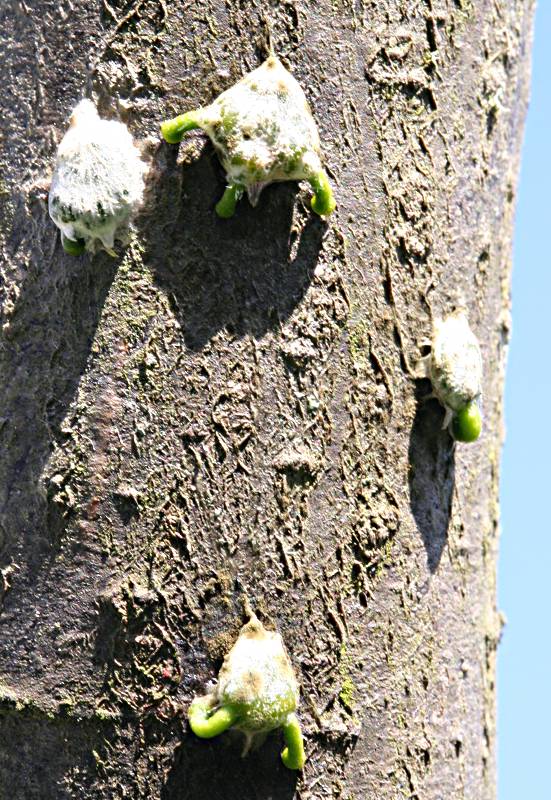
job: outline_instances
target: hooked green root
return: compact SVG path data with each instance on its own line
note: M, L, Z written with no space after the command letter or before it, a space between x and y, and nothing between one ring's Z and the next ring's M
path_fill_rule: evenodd
M85 251L85 239L78 239L74 240L69 238L62 234L61 237L62 246L65 252L70 255L75 256L82 255Z
M456 441L464 442L468 443L476 441L479 437L482 429L482 417L479 409L477 403L473 401L464 408L455 413L452 419L451 430L453 436Z
M184 135L187 132L200 127L197 111L191 111L161 123L161 132L164 138L168 143L175 144L181 142Z
M241 185L232 183L226 187L226 189L222 197L215 207L216 212L218 216L225 219L230 218L234 215L237 202L243 194L244 189Z
M203 697L193 701L189 709L188 718L191 729L199 738L209 739L220 735L238 722L240 717L238 709L231 705L223 706L212 710L210 697ZM290 770L301 770L305 763L305 754L302 734L298 717L294 713L289 715L283 728L283 732L286 745L282 752L281 757L284 765Z
M291 714L283 728L283 732L286 744L281 756L283 763L288 769L295 770L300 770L304 767L305 759L303 740L299 721L295 714Z
M311 206L315 213L321 216L325 216L330 214L334 211L336 204L329 181L325 172L323 170L308 179L310 184L313 188L314 194L311 201Z
M232 706L228 706L217 708L212 714L209 704L208 698L198 698L192 702L188 713L188 717L191 729L199 738L212 738L217 736L225 731L233 725L238 720L238 713Z

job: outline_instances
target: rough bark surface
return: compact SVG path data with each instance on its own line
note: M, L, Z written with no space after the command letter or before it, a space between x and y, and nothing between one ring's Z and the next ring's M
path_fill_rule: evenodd
M501 629L495 594L503 369L509 329L510 244L520 136L526 106L532 0L300 0L276 3L257 0L4 0L0 9L2 384L0 418L0 796L13 799L96 798L288 800L293 798L489 800L495 796L495 651ZM263 59L269 33L312 103L339 207L327 224L310 213L307 192L293 183L270 186L254 210L243 200L234 219L222 222L212 210L225 185L220 165L205 137L192 133L178 149L158 141L158 120L208 102ZM64 254L46 211L47 184L56 148L74 104L84 93L95 97L103 114L123 118L138 139L148 138L152 172L149 199L129 248L117 260L103 255L73 259ZM280 764L278 735L245 760L231 734L205 743L192 736L184 720L188 702L213 678L242 621L245 596L265 622L281 630L301 681L308 764L298 778ZM419 399L427 387L408 374L435 315L465 302L485 355L484 435L476 445L453 448L437 404Z

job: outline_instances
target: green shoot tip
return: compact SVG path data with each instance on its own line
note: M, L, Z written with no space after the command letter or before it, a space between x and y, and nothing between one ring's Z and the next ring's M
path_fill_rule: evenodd
M230 218L234 215L237 202L241 197L243 193L243 187L237 184L231 184L226 187L224 194L215 207L216 212L218 216L224 219Z
M200 127L197 119L196 112L191 111L170 120L163 121L160 126L163 137L169 144L176 144L181 142L185 133L189 131Z
M472 402L464 408L454 414L451 425L451 430L454 440L468 443L476 441L479 437L482 429L482 417L480 411L476 402Z
M70 255L75 256L82 255L85 251L85 239L78 239L74 240L69 238L62 234L61 238L62 246L65 252Z
M300 770L304 767L305 761L305 754L302 734L299 721L295 714L291 714L286 724L284 725L283 730L286 746L282 752L281 756L283 763L288 769L295 770Z
M336 209L336 204L333 193L326 174L322 171L309 180L314 192L311 202L311 206L314 212L321 216L326 216L332 213Z
M199 738L212 738L217 736L229 728L237 721L238 715L235 709L230 706L218 708L211 713L211 709L208 699L204 698L199 698L191 703L188 714L189 723L192 730Z

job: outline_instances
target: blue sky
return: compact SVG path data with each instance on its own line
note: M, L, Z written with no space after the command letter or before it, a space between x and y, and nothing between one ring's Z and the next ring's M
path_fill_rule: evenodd
M525 133L515 232L513 280L513 333L509 355L505 395L507 436L503 453L501 487L502 530L499 572L499 603L508 620L498 654L498 800L546 800L551 797L551 782L547 771L551 753L551 417L547 414L551 393L551 243L548 237L551 231L551 1L539 0L536 16L531 100Z

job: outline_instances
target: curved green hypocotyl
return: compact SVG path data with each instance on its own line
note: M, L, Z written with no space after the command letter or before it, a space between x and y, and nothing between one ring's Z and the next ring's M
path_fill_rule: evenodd
M209 739L217 736L234 726L238 726L241 718L239 709L234 706L228 706L211 709L207 698L197 698L190 706L188 717L191 729L200 738ZM303 740L300 724L296 715L291 712L282 728L286 746L282 752L281 757L285 766L292 770L301 770L305 762L305 756Z
M482 429L482 418L481 413L476 402L472 402L465 407L454 414L451 424L451 430L455 440L468 443L476 441L479 437Z

